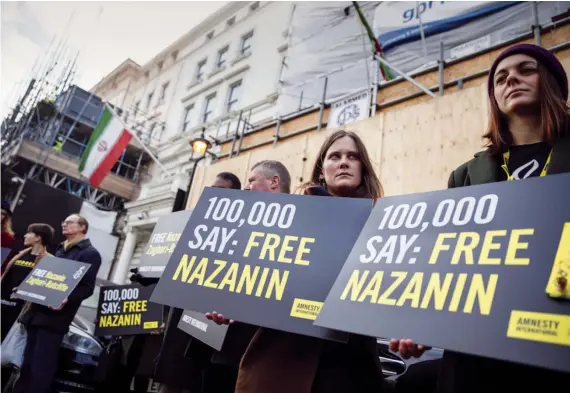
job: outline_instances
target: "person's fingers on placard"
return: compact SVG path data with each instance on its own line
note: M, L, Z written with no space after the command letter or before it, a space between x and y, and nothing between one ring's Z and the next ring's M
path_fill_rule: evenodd
M407 349L407 353L409 357L417 357L421 356L421 352L419 350L418 345L414 343L412 339L407 339L406 338L405 343Z
M217 324L220 325L221 323L219 320L218 314L216 311L212 311L214 312L208 313L207 312L206 317L210 320L211 320Z
M399 348L400 340L396 339L391 339L389 342L389 347L390 351L394 352L398 352L399 350Z
M219 324L223 324L228 325L230 322L230 320L226 318L225 318L223 314L218 314L218 318Z
M400 340L399 344L398 351L400 354L404 359L408 359L409 357L409 352L408 347L405 341L406 340Z

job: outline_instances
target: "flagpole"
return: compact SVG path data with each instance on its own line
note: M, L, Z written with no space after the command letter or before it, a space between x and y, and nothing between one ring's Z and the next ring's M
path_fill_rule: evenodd
M115 117L116 115L119 120L132 136L135 140L137 140L142 147L143 149L163 171L168 177L172 176L172 175L162 164L137 136L135 132L131 131L125 124L121 118L107 102L105 102L105 106L112 112Z

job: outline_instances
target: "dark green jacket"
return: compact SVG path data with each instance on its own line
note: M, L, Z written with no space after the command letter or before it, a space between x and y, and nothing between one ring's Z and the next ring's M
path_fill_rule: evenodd
M452 188L496 182L501 180L501 162L497 159L490 156L486 150L475 154L474 158L460 166L451 173L448 182L448 188ZM570 136L568 136L558 141L553 147L551 162L546 174L557 174L570 172Z
M445 351L441 366L438 384L437 393L471 393L508 391L517 392L554 392L562 386L570 386L570 375L533 367L449 351ZM501 162L484 151L476 154L474 158L460 166L451 173L448 182L448 188L452 188L496 182L501 180ZM557 174L570 172L570 135L554 143L550 165L546 174ZM501 390L498 385L508 386L507 390Z

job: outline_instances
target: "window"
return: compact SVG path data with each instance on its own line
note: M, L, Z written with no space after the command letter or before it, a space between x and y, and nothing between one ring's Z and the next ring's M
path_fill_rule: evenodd
M255 2L250 5L250 9L251 11L255 11L258 7L259 8L260 3L261 2L257 1Z
M207 34L206 37L206 41L208 41L212 39L214 35L214 32L216 31L213 30Z
M136 102L135 105L133 113L134 117L136 117L138 113L140 106L141 101L140 100Z
M235 23L236 17L235 16L231 17L229 20L228 18L227 25L228 27L232 26Z
M184 113L182 128L182 132L186 132L191 126L191 117L193 113L194 105L193 103L185 108Z
M148 94L146 107L147 111L149 109L151 105L154 92L152 92Z
M222 68L225 64L227 59L228 49L229 51L229 46L225 46L225 47L219 50L218 53L217 63L216 65L217 69L218 69Z
M251 45L253 34L253 30L242 37L240 49L240 55L246 55L250 53L251 53Z
M163 104L166 97L166 93L169 86L169 82L167 82L162 85L161 94L158 102L157 105Z
M177 50L173 51L171 55L173 59L174 62L175 60L176 62L177 58L179 52L180 51Z
M206 63L207 63L207 59L203 59L205 60L200 61L197 66L195 78L195 81L198 82L202 81L204 76Z
M160 60L157 64L157 67L159 71L162 70L164 63L165 62L161 60L161 62Z
M203 124L207 122L212 118L213 110L215 103L216 93L214 93L210 95L206 97L206 98L203 115L202 120Z
M227 113L237 110L237 104L240 98L241 92L242 81L239 81L229 86L228 98L226 108Z

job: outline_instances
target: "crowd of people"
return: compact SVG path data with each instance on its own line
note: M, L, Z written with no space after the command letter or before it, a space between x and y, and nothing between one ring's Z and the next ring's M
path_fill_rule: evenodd
M82 302L93 294L97 274L101 264L101 256L86 237L89 226L88 220L78 214L72 214L62 222L62 233L66 239L63 243L59 245L53 255L47 252L47 248L50 244L55 233L53 227L44 223L35 223L28 226L24 239L25 248L3 264L2 280L1 284L2 300L1 316L2 342L16 323L24 325L26 333L26 343L22 364L18 371L18 377L14 385L9 387L13 393L49 393L59 362L59 352L64 336L67 332ZM14 298L13 293L40 260L47 255L87 263L91 266L76 287L59 307L44 306ZM3 205L2 216L11 218L12 214L6 210L7 206ZM3 372L2 384L5 388L7 373Z
M215 351L177 329L182 310L171 309L156 361L154 379L161 384L161 393L185 392L252 393L377 393L386 391L375 338L351 334L346 344L252 325L232 320L231 309L221 313L213 310L205 316L216 323L230 325L222 351ZM522 179L570 172L570 119L567 75L558 59L548 51L535 45L519 44L506 49L494 61L488 76L489 120L485 136L488 142L487 148L453 171L449 177L448 188ZM79 215L72 215L63 224L63 232L68 239L56 252L56 256L89 262L94 266L60 311L34 305L20 313L12 311L5 314L5 280L13 287L24 273L16 273L19 261L25 261L24 267L31 266L46 254L45 246L54 230L41 224L31 225L25 241L28 248L10 261L2 278L2 336L5 331L4 316L21 321L28 330L28 343L18 392L47 392L48 381L54 372L50 362L81 300L91 294L100 256L84 237L89 225ZM509 390L555 392L570 386L570 374L449 351L444 349L444 355L435 367L421 371L422 363L404 375L395 387L398 392L473 393ZM303 195L376 199L384 196L383 188L370 159L367 147L356 133L343 130L332 133L321 146L309 180L300 190ZM267 160L255 163L247 176L243 189L254 192L291 193L291 177L286 167L278 161ZM405 358L420 357L428 347L415 342L412 338L392 338L389 348ZM212 187L242 189L241 183L235 175L226 172L218 175ZM15 301L13 307L23 307Z

